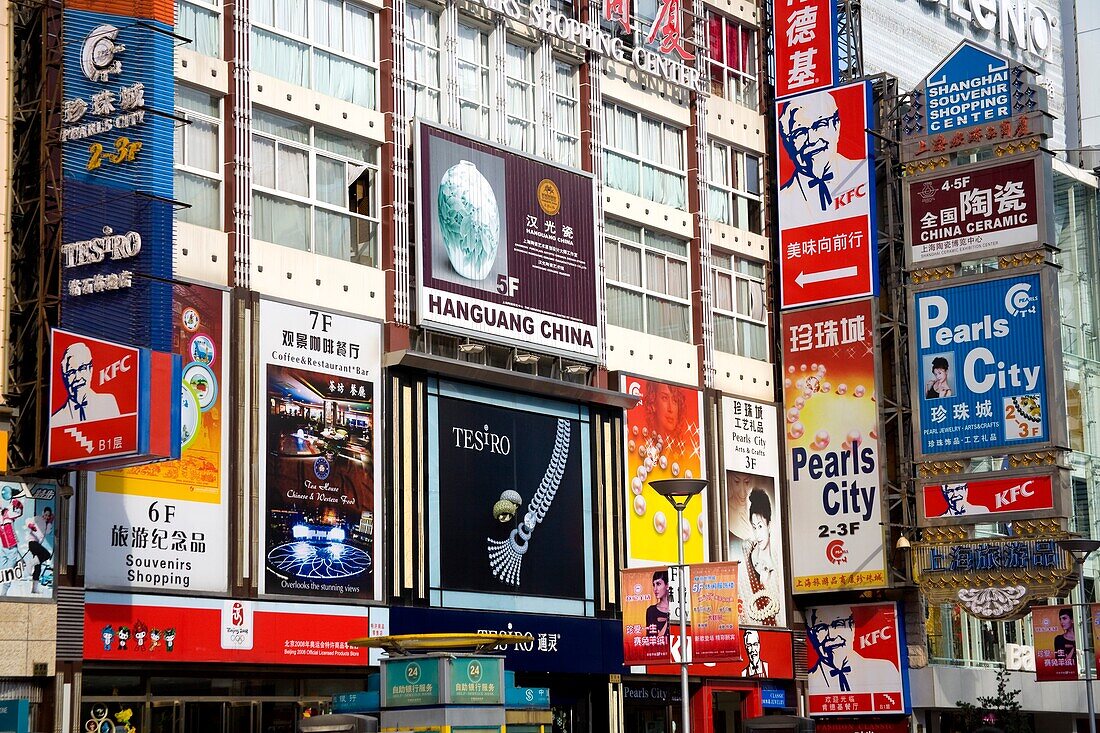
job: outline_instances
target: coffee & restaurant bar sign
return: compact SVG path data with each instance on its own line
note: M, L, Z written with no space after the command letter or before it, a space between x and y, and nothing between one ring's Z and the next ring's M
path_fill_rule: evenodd
M535 2L528 5L515 0L473 0L478 4L493 12L564 41L578 45L601 56L632 65L639 71L656 76L666 81L703 94L709 94L711 80L702 76L699 71L663 53L655 52L639 45L631 49L619 38L600 28L583 23L546 5ZM679 44L681 17L674 9L679 3L667 2L658 5L663 12L667 7L667 12L659 14L657 22L662 21L663 37L659 39L661 50L677 51L679 58L693 59ZM669 39L668 28L676 28L676 39ZM655 33L649 33L652 39Z

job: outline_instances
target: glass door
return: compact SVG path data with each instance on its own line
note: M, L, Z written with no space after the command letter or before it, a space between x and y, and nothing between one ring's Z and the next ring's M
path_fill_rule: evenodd
M149 733L180 733L182 718L181 702L176 701L155 701L151 705Z
M258 733L259 716L258 703L249 701L242 702L231 702L227 705L225 715L225 733Z
M735 691L717 691L712 693L713 729L714 733L742 733L743 729L742 721L744 717L741 707L746 693Z

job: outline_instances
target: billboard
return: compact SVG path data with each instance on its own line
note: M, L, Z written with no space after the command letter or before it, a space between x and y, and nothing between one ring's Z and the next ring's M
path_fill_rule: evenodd
M621 389L625 392L640 397L640 401L626 413L627 507L627 565L663 564L678 558L677 536L675 532L676 513L671 504L648 485L653 480L677 478L704 478L704 442L702 436L702 395L697 389L631 376L622 376ZM683 515L684 559L689 564L707 560L706 519L707 491L700 495L688 503Z
M689 664L689 674L694 677L715 678L793 679L795 675L791 632L763 629L741 629L742 656L740 660L698 662ZM646 667L646 674L679 675L680 666L651 664Z
M634 665L671 662L671 647L672 625L670 603L670 577L668 566L622 569L620 573L623 628L623 665Z
M784 561L783 556L782 505L779 488L779 438L776 406L725 395L722 400L723 451L726 474L726 525L729 529L729 558L738 560L739 619L741 624L749 626L786 626Z
M776 97L781 98L789 95L834 86L839 76L839 55L837 47L837 13L836 0L798 0L786 4L785 8L776 7L774 13L774 56L776 67Z
M52 599L55 586L53 562L55 539L57 484L43 482L29 483L5 480L0 482L0 596L5 600L28 599Z
M378 662L379 652L348 645L349 639L388 635L388 608L356 609L336 605L276 603L236 599L96 593L89 592L84 603L83 658L89 660L136 663L192 663L197 662L349 666L365 666Z
M378 442L381 366L381 324L320 310L262 299L259 303L260 390L264 398L259 420L265 462L260 471L260 514L263 520L263 573L260 580L260 593L364 600L378 598L381 585L378 532L380 509Z
M422 243L418 282L418 317L421 324L476 337L590 359L600 354L593 189L590 175L551 165L421 122L417 137L417 179L419 183L418 242Z
M883 461L879 440L879 418L877 402L875 315L871 299L784 313L781 319L783 345L785 441L791 505L800 508L790 518L790 536L799 538L799 551L791 556L792 585L795 593L884 587L887 583L881 521L883 502L880 473Z
M1060 515L1065 505L1064 496L1068 491L1068 476L1055 466L1023 471L1001 472L937 477L935 481L926 481L921 483L919 507L922 523L932 526L946 524L990 523Z
M781 307L790 308L877 294L874 147L868 129L874 125L870 82L859 82L839 87L802 94L777 103L777 145L778 149Z
M914 384L913 404L917 406L916 450L919 457L957 456L1065 444L1065 419L1061 404L1060 333L1054 319L1058 311L1052 274L1030 269L1003 276L970 278L948 286L937 284L916 289L912 297L910 315Z
M429 405L431 465L440 467L431 478L432 491L439 499L432 505L430 524L438 538L430 574L432 587L444 590L444 599L482 593L473 605L487 608L520 610L526 599L528 610L551 609L557 602L563 614L582 607L592 596L590 471L587 444L589 429L587 415L578 405L538 400L528 402L514 394L492 391L463 392L458 386L453 392L442 391Z
M177 460L89 474L84 541L86 557L85 578L87 587L218 592L227 591L228 549L228 425L228 293L195 285L174 285L174 310L175 350L184 360L181 399L181 457Z
M924 267L947 261L988 257L1036 248L1053 242L1052 221L1046 214L1053 186L1050 157L1045 152L1032 156L985 162L951 169L947 174L904 178L907 248L907 265Z
M1076 636L1075 607L1068 606L1033 606L1031 611L1035 656L1036 682L1072 680L1076 682L1078 678L1077 657L1078 642Z
M909 712L908 690L905 680L907 661L899 610L897 602L852 604L807 608L806 613L809 643L807 654L809 715L858 715Z

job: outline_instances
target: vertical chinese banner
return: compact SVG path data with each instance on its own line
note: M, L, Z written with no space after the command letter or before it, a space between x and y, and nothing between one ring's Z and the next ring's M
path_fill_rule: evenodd
M192 285L175 285L173 328L176 352L184 358L181 401L181 459L174 461L152 463L119 470L89 474L86 535L86 580L88 587L223 592L227 589L227 546L228 502L224 488L227 476L228 434L224 427L227 396L228 296L221 290Z
M738 562L721 562L695 565L690 567L692 608L691 619L691 662L696 663L703 662L740 661L742 657L738 619Z
M881 521L882 505L873 300L863 300L784 313L781 318L783 343L785 440L791 506L799 509L790 516L791 536L798 538L799 550L790 557L794 593L884 587L886 579Z
M628 666L672 662L670 644L671 627L669 599L669 572L667 566L625 569L621 570L621 588L623 623L623 644L624 664Z
M1077 660L1077 642L1075 622L1075 612L1073 606L1047 606L1032 608L1032 622L1034 638L1036 677L1037 682L1072 680L1078 679Z
M838 78L838 69L836 0L787 0L786 3L775 3L773 20L776 73L776 97L781 98L793 94L833 86Z
M623 391L642 397L640 402L626 414L627 484L630 492L626 497L631 508L627 521L628 558L631 565L675 562L678 556L675 512L670 504L648 485L653 480L677 478L703 478L703 445L701 439L701 393L695 389L634 377L623 377ZM683 515L684 558L686 564L706 561L706 491L688 504Z

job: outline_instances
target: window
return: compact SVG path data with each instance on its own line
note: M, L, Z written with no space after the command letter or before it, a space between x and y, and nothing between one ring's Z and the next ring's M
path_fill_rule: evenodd
M686 176L683 131L676 127L617 105L604 104L604 116L606 135L605 166L606 183L613 188L659 203L682 209L686 207Z
M715 250L712 257L714 280L714 319L715 349L722 352L741 355L750 358L765 361L769 359L768 336L768 316L766 298L766 272L764 264Z
M181 85L176 85L176 115L187 122L174 126L174 177L175 199L190 205L177 211L177 218L183 222L215 229L221 229L221 183L222 177L220 123L220 100L204 92Z
M507 112L507 144L512 147L530 153L535 153L535 89L534 78L535 56L534 51L524 46L508 42L506 46L505 72L506 76L506 93L505 108Z
M734 149L727 145L711 140L708 145L708 217L713 220L744 229L757 234L763 234L763 206L761 186L761 162L759 157Z
M252 7L253 66L257 71L303 87L372 109L376 108L377 88L377 44L374 13L362 6L345 0L257 0Z
M488 37L485 32L464 24L458 24L458 93L460 129L483 138L489 138L489 90Z
M377 265L378 202L377 197L377 149L369 143L257 109L253 121L253 177L254 235L257 239L367 265Z
M175 4L176 14L175 33L192 41L184 47L201 54L213 57L221 57L220 2L216 0L177 0Z
M712 93L754 110L760 110L757 51L757 30L712 12L708 12L708 34L711 62Z
M552 122L552 138L547 147L547 156L562 164L580 167L579 150L580 146L579 129L579 105L578 74L575 66L555 59L553 65L553 87L551 92L552 104L551 118Z
M688 262L688 242L609 219L606 225L605 271L607 283L606 298L609 324L666 338L691 343Z
M405 18L405 34L406 114L411 118L419 117L436 123L441 120L440 49L439 15L412 4L407 4Z

